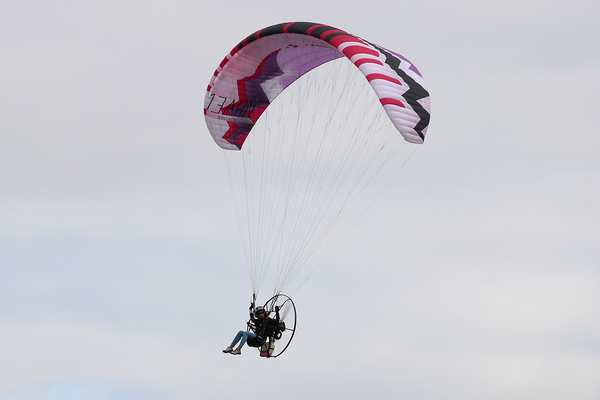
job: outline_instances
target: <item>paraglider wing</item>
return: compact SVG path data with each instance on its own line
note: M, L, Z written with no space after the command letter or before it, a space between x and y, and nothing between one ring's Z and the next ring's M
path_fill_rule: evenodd
M400 55L343 31L326 25L304 22L292 22L275 25L258 31L240 42L225 58L216 70L208 86L205 98L204 111L207 126L217 144L224 149L235 150L241 149L247 136L260 116L277 96L299 77L322 64L341 57L347 57L366 77L391 121L407 142L421 144L424 140L430 119L430 99L422 76L413 64Z

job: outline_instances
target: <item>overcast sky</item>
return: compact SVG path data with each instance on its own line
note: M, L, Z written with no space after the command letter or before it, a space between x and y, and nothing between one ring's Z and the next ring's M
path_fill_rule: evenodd
M589 0L363 2L351 1L255 2L161 1L4 1L0 2L0 354L0 400L45 399L238 399L244 396L272 399L340 398L506 400L556 399L600 400L600 176L598 115L600 84L600 2ZM246 321L250 289L223 158L205 126L202 109L207 82L224 55L245 36L261 28L288 20L330 24L405 55L420 68L431 94L432 118L426 141L388 189L294 297L299 317L295 339L283 357L267 361L248 348L240 358L220 353Z

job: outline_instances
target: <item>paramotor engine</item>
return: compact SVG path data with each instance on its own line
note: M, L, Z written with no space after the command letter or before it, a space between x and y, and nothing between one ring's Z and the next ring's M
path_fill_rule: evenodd
M274 296L266 302L264 306L266 317L274 319L278 322L273 328L264 342L256 339L249 339L247 342L249 346L259 348L261 356L273 358L280 356L288 347L294 335L296 328L296 310L293 301L287 295L279 294ZM248 323L248 330L254 331L251 320Z

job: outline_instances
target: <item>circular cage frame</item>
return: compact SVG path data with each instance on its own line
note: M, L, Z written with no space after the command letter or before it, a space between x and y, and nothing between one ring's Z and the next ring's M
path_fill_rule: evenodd
M275 306L279 307L280 320L285 323L285 329L280 339L269 338L269 340L274 340L280 344L281 350L276 349L268 358L275 358L281 355L289 346L295 333L297 318L295 305L289 296L282 294L277 294L269 299L264 305L267 317L268 316L276 315Z

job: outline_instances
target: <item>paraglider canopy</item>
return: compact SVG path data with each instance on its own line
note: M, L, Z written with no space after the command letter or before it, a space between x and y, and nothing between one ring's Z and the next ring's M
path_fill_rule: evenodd
M327 25L304 22L291 22L274 25L260 30L241 41L224 59L216 70L208 86L205 98L204 112L207 125L216 143L224 149L239 150L258 119L276 97L292 83L309 71L329 61L346 56L366 77L391 121L407 142L420 144L424 141L430 119L430 99L422 76L415 66L401 55L341 30Z

